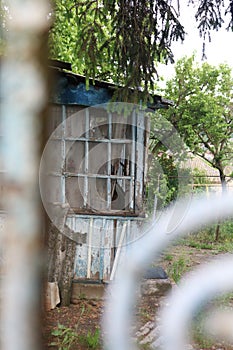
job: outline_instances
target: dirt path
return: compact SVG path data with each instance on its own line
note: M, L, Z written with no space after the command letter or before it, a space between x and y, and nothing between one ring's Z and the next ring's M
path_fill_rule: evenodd
M100 322L103 310L103 304L101 301L85 300L80 300L77 305L72 305L69 307L58 307L54 310L48 312L44 315L43 326L43 334L45 349L58 349L58 346L50 346L51 343L58 339L58 338L51 335L52 330L56 329L59 324L69 327L77 332L80 336L70 349L83 350L94 349L98 350L102 348L101 346L91 347L87 338L87 334L89 334L89 340L96 336L96 330L100 329ZM170 277L179 278L186 272L193 269L197 266L213 259L218 255L217 251L192 248L181 245L171 247L163 253L161 260L156 263L163 267ZM155 311L159 306L162 299L155 296L144 296L141 299L136 309L136 316L139 327L149 321L154 321ZM226 350L230 350L232 347L226 347L222 344L218 344L211 347L201 347L198 349L207 350L211 349Z
M192 248L192 247L181 245L174 245L168 249L164 252L161 259L158 263L168 272L171 272L171 268L174 264L178 269L180 267L173 263L178 262L183 262L185 268L185 272L194 269L198 266L209 262L214 259L218 259L221 256L229 254L230 253L221 253L217 250L203 249Z

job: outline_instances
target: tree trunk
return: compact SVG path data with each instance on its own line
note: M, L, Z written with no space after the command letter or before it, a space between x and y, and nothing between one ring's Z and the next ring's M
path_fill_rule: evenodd
M221 169L217 169L219 170L221 185L222 189L222 193L226 193L227 191L227 186L226 175L225 175L223 170Z
M74 267L75 261L76 243L71 240L59 231L57 227L50 223L48 231L47 255L48 257L48 271L47 278L48 282L57 282L59 287L61 302L61 306L66 306L70 305L72 280L74 275Z
M219 242L220 236L220 223L219 221L216 227L215 234L215 241L218 242Z
M219 173L221 184L222 193L226 193L227 189L227 186L226 177L222 168L218 168L219 172ZM220 223L219 221L216 227L215 234L215 241L217 242L219 241L221 232L220 231Z

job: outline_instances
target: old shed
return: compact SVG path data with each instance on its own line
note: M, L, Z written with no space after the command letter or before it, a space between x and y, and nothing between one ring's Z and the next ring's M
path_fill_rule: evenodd
M117 270L117 266L127 254L131 244L140 237L145 218L144 206L150 122L144 111L130 104L123 104L128 113L123 112L121 103L114 103L114 109L109 107L116 86L106 82L97 81L91 82L88 90L86 90L85 77L72 73L70 64L52 60L51 67L55 77L55 91L52 96L47 125L47 133L48 141L43 156L41 175L41 190L43 203L50 217L59 229L63 229L65 234L76 242L76 248L73 281L108 281L114 278ZM170 102L155 94L150 108L154 110L167 107Z

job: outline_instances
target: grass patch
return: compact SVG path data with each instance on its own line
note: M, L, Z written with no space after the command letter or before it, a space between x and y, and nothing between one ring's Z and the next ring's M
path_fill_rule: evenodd
M198 237L191 235L193 236L189 236L186 238L179 240L179 244L185 246L201 250L210 250L217 254L217 253L226 252L233 252L233 241L213 242L207 242L199 240Z
M82 336L80 336L80 340L83 345L87 346L88 349L98 349L100 346L100 331L101 330L97 329L92 333L93 332L88 331L86 335Z
M75 347L79 344L81 344L87 347L87 349L100 349L100 331L101 330L97 329L93 332L89 331L84 335L80 335L75 329L68 327L65 326L61 324L58 324L57 328L52 331L51 333L56 339L48 345L52 346L56 346L59 350L69 350Z
M173 256L171 254L167 254L162 258L166 261L172 262L171 261L173 260Z
M183 275L185 273L189 270L190 266L189 267L190 261L190 260L183 257L180 257L179 259L175 261L170 265L168 269L168 273L169 277L173 279L175 283L178 283Z
M195 234L191 234L177 240L178 244L198 249L214 250L216 253L225 252L233 252L233 221L229 220L221 224L220 229L220 238L217 242L215 239L215 235L216 225L213 225L209 227L204 228Z
M233 292L230 293L222 294L206 303L203 307L199 309L193 319L192 329L191 333L194 341L199 347L204 348L210 348L217 343L215 341L221 341L210 335L206 334L205 327L206 317L211 314L212 311L220 309L225 310L223 309L228 309L232 307L233 299ZM229 348L232 349L232 347Z

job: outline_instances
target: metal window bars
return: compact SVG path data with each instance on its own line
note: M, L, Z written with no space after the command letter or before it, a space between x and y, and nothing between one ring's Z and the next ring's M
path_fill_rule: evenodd
M60 178L62 189L61 193L57 197L53 195L54 201L61 201L64 205L67 201L76 213L90 212L109 213L124 211L131 213L135 213L136 197L140 198L137 202L142 202L144 181L143 166L145 161L144 148L144 136L145 128L143 115L139 116L134 110L127 123L122 124L113 113L98 109L97 111L93 108L85 109L85 112L80 112L80 116L75 115L68 118L74 119L67 122L67 108L64 104L62 107L62 125L58 131L54 132L49 142L61 142L61 159L62 167L50 171L51 180L56 182L55 178ZM71 131L67 129L75 126L81 130ZM60 193L57 189L56 193ZM114 194L118 199L114 198Z

